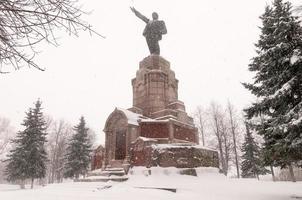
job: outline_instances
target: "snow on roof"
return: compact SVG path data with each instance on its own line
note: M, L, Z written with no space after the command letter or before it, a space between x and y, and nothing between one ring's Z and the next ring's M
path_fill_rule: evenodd
M143 116L143 115L135 113L126 109L120 108L115 108L118 110L123 112L126 116L128 120L128 123L133 125L137 125L138 127L138 120L140 119L147 118Z
M160 120L164 118L166 119L169 118L170 119L171 118L176 119L177 117L173 115L164 115L166 116L162 116L154 119L159 120Z
M160 122L158 123L163 122L167 122L170 120L166 119L162 120L152 119L142 119L141 122Z

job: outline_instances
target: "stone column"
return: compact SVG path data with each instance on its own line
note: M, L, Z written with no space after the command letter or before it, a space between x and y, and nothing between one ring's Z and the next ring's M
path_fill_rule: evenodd
M105 133L105 159L104 157L105 161L105 165L108 165L109 164L110 156L110 148L109 150L110 144L110 131L106 130Z
M171 143L173 141L174 137L174 131L173 124L171 120L170 119L168 124L169 128L169 143Z
M116 144L116 130L114 130L111 134L110 140L111 139L110 145L109 149L111 150L110 162L112 160L115 160L115 156Z

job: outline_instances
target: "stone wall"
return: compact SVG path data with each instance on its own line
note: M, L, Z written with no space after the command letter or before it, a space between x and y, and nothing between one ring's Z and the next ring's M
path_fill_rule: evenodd
M197 140L196 135L197 134L195 129L186 127L185 126L181 126L179 125L173 124L174 137L175 139L187 141L198 144L199 141Z
M207 167L219 167L218 152L216 151L204 148L197 145L189 144L158 144L155 142L148 142L141 140L137 140L132 146L130 153L131 166L142 166L151 167L155 166L166 167L186 168Z
M219 167L218 152L213 150L205 149L199 146L189 145L185 146L173 144L171 145L153 145L152 161L151 166L170 167L184 168L207 167Z
M140 136L144 137L153 138L169 138L169 126L167 122L163 123L157 122L152 123L152 122L150 123L140 123Z

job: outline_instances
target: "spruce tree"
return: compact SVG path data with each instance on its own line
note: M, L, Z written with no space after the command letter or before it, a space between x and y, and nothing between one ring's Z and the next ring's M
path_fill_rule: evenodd
M242 157L241 168L241 176L244 178L256 178L256 176L259 180L259 175L262 175L268 172L263 166L261 160L261 154L259 144L255 141L249 128L247 122L246 124L246 134L244 142L241 149L243 153Z
M46 126L41 109L41 102L39 99L35 104L35 108L30 108L26 115L25 119L22 125L26 128L22 131L18 132L16 139L13 140L14 146L15 146L8 156L6 171L8 181L21 181L21 186L23 189L25 179L31 179L31 188L33 188L34 179L40 178L44 178L46 173L46 166L47 156L44 145L46 142Z
M88 134L88 128L86 127L86 123L84 117L82 116L78 125L74 127L75 134L73 135L69 144L68 145L67 149L65 171L64 176L78 179L80 174L85 176L88 170L90 164L91 142L89 139Z
M245 110L249 119L261 116L264 118L263 123L256 125L256 130L264 139L264 154L267 162L276 166L287 167L291 168L293 163L302 159L302 85L302 31L298 18L292 15L290 3L279 0L274 0L273 5L266 7L265 12L261 17L262 23L260 39L256 45L258 55L252 59L249 70L255 73L254 82L250 84L246 83L243 85L252 93L258 97L258 101Z

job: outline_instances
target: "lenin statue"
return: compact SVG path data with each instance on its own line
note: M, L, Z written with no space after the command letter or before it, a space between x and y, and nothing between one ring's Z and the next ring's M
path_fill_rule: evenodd
M150 54L154 54L159 55L160 53L159 40L163 39L162 38L162 35L167 33L167 30L164 21L158 20L158 14L155 12L152 13L152 20L149 19L136 10L134 7L130 7L133 13L139 18L146 23L146 24L145 28L143 32L143 35L146 39Z

